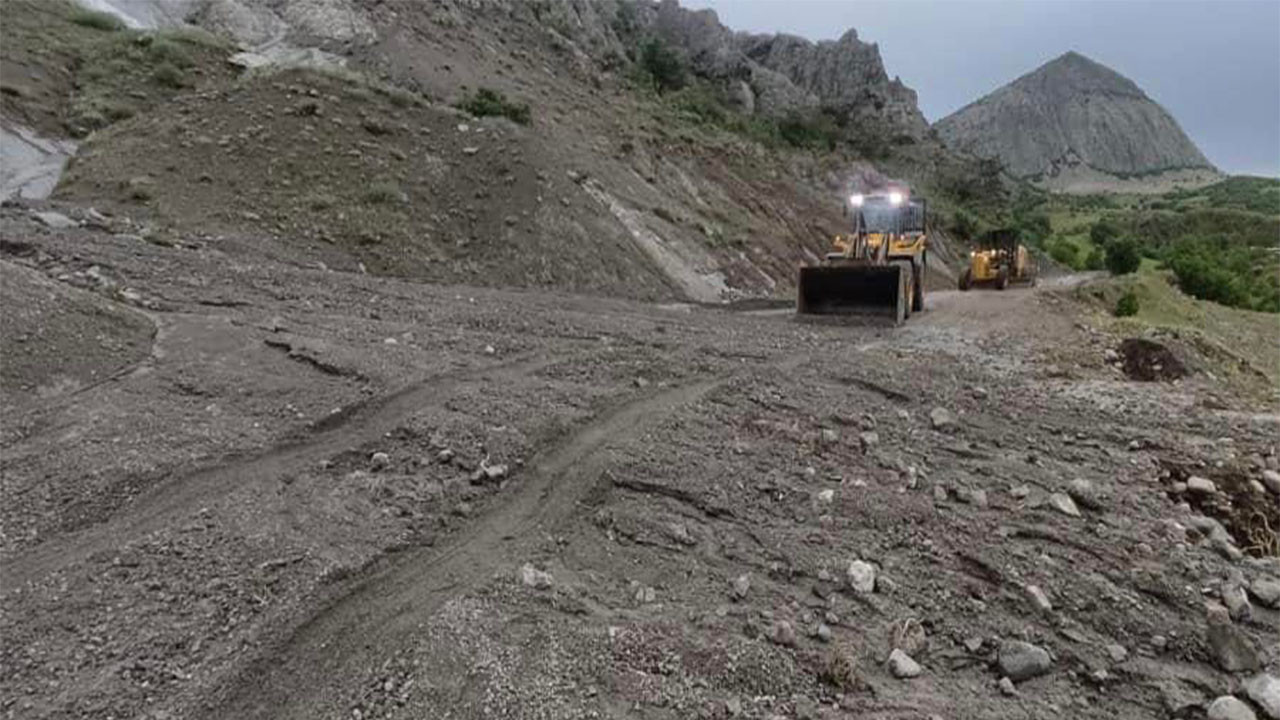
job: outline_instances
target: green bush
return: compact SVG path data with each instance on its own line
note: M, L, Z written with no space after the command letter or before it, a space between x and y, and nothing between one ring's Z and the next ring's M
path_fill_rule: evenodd
M1103 247L1095 246L1089 252L1085 260L1085 269L1093 271L1101 270L1105 268L1106 257Z
M813 115L792 114L778 121L778 133L787 144L797 148L834 149L839 140L840 130L831 116L821 112Z
M163 62L156 67L152 73L152 77L153 81L160 85L175 89L180 89L186 86L186 81L184 73L178 67L171 63L167 62Z
M1184 239L1165 255L1164 260L1182 290L1191 296L1229 306L1270 312L1280 312L1280 270L1266 249L1244 247L1222 239L1210 240Z
M528 125L531 121L531 114L530 107L526 104L508 100L502 92L486 88L480 88L472 95L459 102L456 106L461 109L476 117L497 116L505 117L519 124Z
M1136 315L1139 310L1139 302L1135 293L1131 289L1123 295L1118 300L1114 310L1115 317L1128 317Z
M393 182L384 181L375 183L368 188L362 195L362 200L367 204L395 204L403 201L403 193L399 186Z
M1130 239L1116 239L1107 245L1105 253L1105 266L1112 275L1121 275L1133 273L1137 270L1141 262L1141 253L1138 244Z
M1047 249L1052 259L1057 262L1068 267L1075 268L1078 261L1078 249L1074 244L1068 241L1060 239L1056 239L1047 244Z
M663 42L656 38L649 38L641 44L639 55L639 67L648 77L659 94L679 89L685 86L687 79L686 67L680 56Z
M1116 238L1120 235L1120 228L1112 221L1105 218L1094 223L1090 229L1090 240L1097 246L1104 246Z
M95 11L83 8L76 8L69 18L72 23L85 27L108 32L122 31L126 28L125 23L117 17L109 13Z

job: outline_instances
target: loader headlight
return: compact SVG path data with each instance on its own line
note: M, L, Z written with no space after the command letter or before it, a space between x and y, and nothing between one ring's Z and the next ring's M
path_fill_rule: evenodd
M902 204L904 198L901 192L894 191L889 194L889 200L892 205L897 206Z
M864 196L861 194L852 194L849 199L851 205L855 207L861 207L864 202Z

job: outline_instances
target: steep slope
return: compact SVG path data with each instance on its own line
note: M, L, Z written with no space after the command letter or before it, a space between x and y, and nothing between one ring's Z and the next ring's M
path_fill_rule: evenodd
M1075 52L1069 52L934 124L939 134L951 147L986 157L997 156L1013 175L1059 189L1074 189L1105 184L1107 180L1149 179L1174 172L1192 182L1216 178L1218 173L1165 109L1147 96L1135 83L1110 69Z
M616 296L714 301L789 293L797 265L820 256L841 225L840 204L854 178L874 174L866 147L875 147L877 164L910 149L937 168L942 146L931 139L910 90L889 79L875 46L859 42L854 33L829 43L735 34L709 12L690 12L674 2L452 2L313 0L260 4L231 0L194 3L186 19L256 52L213 59L219 71L196 75L177 98L96 131L70 166L56 196L141 220L161 242L192 235L249 240L265 236L287 244L293 262L441 282L551 288ZM771 142L703 124L685 109L700 93L716 97L743 124L824 123L831 143L796 146L775 138ZM673 50L687 69L688 86L680 98L654 95L635 81L640 46L656 39ZM475 118L455 108L484 88L530 108L527 125L495 117ZM353 72L304 69L265 54L283 46L324 53ZM227 59L252 69L226 78Z

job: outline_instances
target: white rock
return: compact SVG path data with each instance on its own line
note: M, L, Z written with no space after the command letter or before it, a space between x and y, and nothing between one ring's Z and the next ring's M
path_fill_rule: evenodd
M826 489L819 492L817 495L819 501L825 504L831 504L834 500L834 489Z
M63 214L51 211L37 212L32 214L34 218L42 224L53 229L65 229L78 226L78 223Z
M1073 517L1080 517L1080 512L1075 503L1070 496L1063 493L1053 493L1048 498L1048 502L1054 509L1063 514Z
M1207 720L1256 720L1256 715L1244 702L1232 696L1227 695L1216 698L1209 706L1207 710Z
M920 665L899 648L895 648L889 657L888 661L891 672L896 678L903 679L918 677L923 671Z
M1274 608L1280 608L1280 580L1265 578L1258 578L1253 581L1249 588L1249 592L1263 605Z
M1217 490L1216 485L1209 479L1197 476L1190 476L1186 482L1188 492L1199 494L1214 494Z
M957 427L957 421L954 415L946 409L941 407L935 407L930 413L931 422L934 429L946 432L953 430Z
M743 574L734 580L732 584L733 595L739 599L745 598L750 589L751 584L749 574Z
M551 574L537 569L530 564L526 564L521 567L520 573L522 581L525 586L537 589L545 589L550 587L553 583L553 578Z
M1262 482L1270 492L1276 495L1280 495L1280 472L1268 469L1262 472Z
M388 454L384 452L374 452L370 457L371 465L374 470L380 470L386 468L390 463L390 458Z
M1244 689L1249 698L1261 709L1266 716L1272 720L1280 720L1280 678L1268 674L1262 673L1251 678L1244 683Z
M875 591L876 569L874 565L860 560L855 560L850 563L847 570L847 574L850 586L854 591L863 594L869 594Z
M1036 585L1028 585L1025 589L1026 593L1031 600L1038 612L1045 613L1052 612L1052 605L1049 599L1042 589Z

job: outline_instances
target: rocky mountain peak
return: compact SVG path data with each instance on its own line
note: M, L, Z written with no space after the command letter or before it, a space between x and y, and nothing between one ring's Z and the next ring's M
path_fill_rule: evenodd
M1217 175L1214 168L1166 110L1146 95L1136 83L1110 68L1071 50L934 124L941 138L954 148L986 157L998 157L1012 174L1069 190L1079 181L1095 186L1108 178L1123 179L1193 171L1208 177Z

